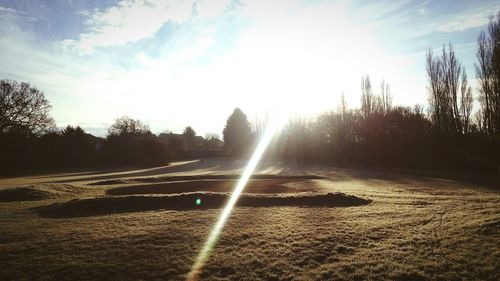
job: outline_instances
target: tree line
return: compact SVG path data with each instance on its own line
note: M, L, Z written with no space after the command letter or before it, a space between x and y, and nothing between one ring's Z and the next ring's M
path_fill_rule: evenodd
M370 78L367 74L361 78L360 89L360 108L349 108L344 95L341 96L337 110L321 114L313 118L292 118L274 141L268 151L268 157L281 159L289 162L326 163L341 165L358 165L459 170L497 173L500 163L500 11L495 17L491 17L486 32L482 32L478 38L475 67L479 94L477 98L481 107L473 112L474 99L465 67L460 63L451 44L443 46L440 54L436 56L430 48L426 54L426 72L428 80L428 105L426 111L422 105L408 106L393 106L390 85L382 80L377 95ZM260 126L251 133L256 141L264 126Z
M382 80L377 91L368 75L361 76L360 91L360 108L350 108L343 93L340 98L338 108L311 118L292 118L271 144L266 157L284 160L293 163L319 163L343 165L358 165L472 170L484 172L497 172L500 158L500 13L491 18L486 31L478 37L475 68L478 87L480 108L474 111L474 99L465 68L459 61L451 44L444 46L439 54L434 54L430 48L425 56L428 82L428 105L426 111L422 105L408 106L393 105L390 85ZM238 108L229 116L223 131L223 143L216 134L210 134L201 142L194 129L188 126L181 135L166 133L155 136L144 122L126 117L119 118L111 125L105 138L97 138L85 132L82 128L69 126L62 130L55 129L55 123L49 114L50 105L43 92L28 84L0 79L0 167L1 171L21 169L78 166L126 166L139 165L146 166L163 165L174 159L216 156L244 157L249 155L261 135L264 125L250 122L244 112Z

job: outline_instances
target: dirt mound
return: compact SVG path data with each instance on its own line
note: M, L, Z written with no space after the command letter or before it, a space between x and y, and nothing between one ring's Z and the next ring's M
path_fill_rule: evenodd
M120 187L114 188L107 190L107 194L114 195L150 194L169 194L187 192L232 192L238 181L236 180L195 180L193 181L179 181L146 185L140 185ZM304 184L304 188L296 188L285 186L288 183L297 181L289 179L271 180L258 180L254 179L249 181L245 187L244 193L259 193L263 194L282 193L286 193L309 192L314 190L311 185Z
M37 188L32 186L28 186L24 187L19 187L11 188L0 190L0 202L8 202L29 201L42 200L50 197L51 193Z
M88 185L111 185L133 183L150 183L169 182L178 181L201 180L236 180L240 179L241 175L237 174L226 174L222 175L201 175L179 176L150 177L135 178L127 179L113 179L94 182ZM262 174L256 174L251 176L251 179L280 179L297 180L320 179L324 178L316 175L284 175Z
M206 193L199 192L195 193L185 193L173 195L157 196L132 196L91 198L75 200L34 208L40 215L46 217L74 217L103 215L115 213L137 212L163 209L176 210L193 210L217 208L222 208L231 195L224 193ZM372 201L370 200L340 193L329 193L325 194L303 193L305 194L285 195L259 195L241 194L236 206L246 207L300 206L309 207L339 207L358 206L368 204Z

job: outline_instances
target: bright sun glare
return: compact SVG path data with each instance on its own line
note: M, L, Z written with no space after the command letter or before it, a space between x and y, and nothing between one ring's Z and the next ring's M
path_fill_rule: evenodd
M238 103L255 108L250 109L264 108L273 109L273 114L270 115L266 129L258 145L243 172L229 200L220 214L196 260L187 276L187 280L197 280L202 269L214 248L224 226L247 183L272 139L292 114L309 114L326 109L323 95L332 95L332 77L340 77L342 86L352 83L349 78L357 68L371 62L366 56L373 53L372 46L363 40L359 30L349 27L347 19L339 15L337 25L338 31L331 34L331 26L316 30L320 34L309 34L310 29L301 29L295 24L282 25L276 22L267 23L264 31L257 28L257 32L247 34L246 39L237 51L217 65L211 73L217 77L223 77L227 82L221 84L240 89ZM342 41L343 36L355 37L355 47L346 45L348 40ZM259 93L274 93L259 97L255 95ZM213 76L205 76L200 79L214 79ZM276 34L282 34L281 38L276 38Z
M247 183L251 176L254 172L266 149L273 138L285 123L286 119L284 114L273 114L270 119L264 133L261 138L258 145L253 153L244 170L228 201L225 206L210 233L203 247L197 256L196 260L187 276L187 280L198 280L199 274L205 263L208 259L216 244L220 234L224 226Z
M141 66L133 71L99 73L94 77L82 80L79 89L82 95L99 94L102 104L113 103L122 111L145 120L166 120L162 123L172 124L178 122L173 116L186 116L185 108L188 104L191 111L208 116L202 120L190 121L202 134L215 124L223 123L228 114L220 108L222 104L226 108L241 107L251 118L263 116L266 112L285 107L287 112L300 115L309 115L335 108L341 93L345 92L349 105L356 106L358 99L359 85L360 76L368 72L375 82L385 77L395 77L388 70L397 71L394 58L388 58L371 36L371 27L358 25L348 17L346 1L342 1L336 6L322 9L321 5L298 12L272 12L265 14L254 13L250 5L245 16L254 22L243 29L231 49L222 55L212 56L208 55L213 43L208 30L206 37L189 52L174 52L167 57L154 58L142 53L137 58ZM168 117L164 114L166 104L170 104L174 97L177 104L187 105L169 108ZM116 111L98 110L110 115L105 119L116 119ZM199 63L200 57L209 57L209 63ZM335 13L332 18L332 8Z

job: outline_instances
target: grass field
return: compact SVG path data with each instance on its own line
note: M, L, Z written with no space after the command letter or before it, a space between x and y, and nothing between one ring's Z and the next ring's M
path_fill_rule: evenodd
M288 167L278 163L263 163L228 221L216 246L201 275L202 279L215 280L500 280L500 189L492 186L385 171L355 170L316 166ZM225 201L244 165L242 161L205 160L174 163L170 166L150 169L122 171L89 171L0 179L0 280L184 280L218 216ZM201 205L194 204L199 197Z

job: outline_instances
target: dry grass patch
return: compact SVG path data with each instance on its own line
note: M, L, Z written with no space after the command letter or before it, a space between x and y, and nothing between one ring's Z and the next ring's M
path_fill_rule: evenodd
M275 190L286 192L278 194L246 193L242 198L252 197L250 206L239 206L232 212L210 257L201 274L203 280L500 280L500 196L497 190L477 185L430 178L359 171L351 175L327 167L307 168L294 174L318 173L326 179L297 179L289 181L290 177L260 180L276 183ZM57 184L32 186L53 194L45 200L0 203L0 280L184 280L221 212L219 207L182 209L170 208L172 196L194 207L194 196L214 195L220 201L216 204L203 199L202 203L222 205L228 194L212 192L226 190L225 184L210 188L211 192L201 192L182 194L167 194L161 192L172 189L168 181L174 180L182 185L174 188L188 190L209 181L235 181L230 178L208 178L193 173L186 178L160 175L152 179L120 180L111 185L89 186L74 187ZM371 204L352 207L320 207L316 197L312 206L278 203L281 197L297 197L338 192L372 200ZM159 209L126 211L113 213L108 210L120 205L129 208L144 208L152 204L159 204ZM127 196L106 194L107 189L127 187L126 182L138 190L125 189ZM32 209L50 205L55 217L42 217ZM35 183L9 179L3 186L25 186ZM94 204L103 211L97 215L80 216ZM204 171L216 174L234 173L231 169ZM298 191L315 188L316 194ZM265 207L255 207L257 202L264 202ZM191 187L181 182L195 181ZM283 187L298 190L294 194Z

